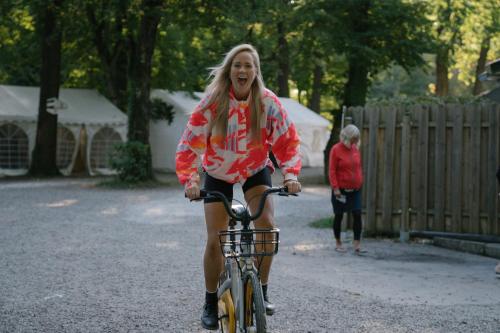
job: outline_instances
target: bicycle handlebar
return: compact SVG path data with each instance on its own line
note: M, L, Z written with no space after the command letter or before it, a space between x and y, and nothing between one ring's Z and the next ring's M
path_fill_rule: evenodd
M260 200L258 209L256 214L252 215L248 214L249 221L257 220L260 216L262 214L266 199L269 194L276 193L281 196L299 196L293 193L288 193L288 187L273 187L264 191ZM209 191L201 189L200 192L200 197L193 200L199 200L207 198L214 198L221 199L227 212L229 216L236 220L241 221L246 217L236 214L232 211L230 203L224 194L218 191Z

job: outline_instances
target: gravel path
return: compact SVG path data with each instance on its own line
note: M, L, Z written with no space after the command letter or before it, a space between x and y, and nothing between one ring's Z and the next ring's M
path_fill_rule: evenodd
M94 179L63 179L40 181L0 181L0 332L207 332L200 327L199 320L204 291L201 261L205 237L202 204L185 201L179 186L142 190L112 190L94 187ZM277 308L277 314L268 319L270 332L500 332L500 281L493 276L494 259L456 252L423 244L402 244L387 240L368 239L362 242L369 253L361 257L353 255L351 250L344 254L334 253L330 230L313 229L307 225L311 221L331 214L328 188L321 186L308 186L299 198L276 198L278 224L282 231L280 251L274 262L269 293Z

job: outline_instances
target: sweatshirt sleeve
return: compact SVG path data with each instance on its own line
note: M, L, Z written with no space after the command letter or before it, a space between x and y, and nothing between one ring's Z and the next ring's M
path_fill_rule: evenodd
M329 180L332 188L337 189L339 188L338 184L337 175L337 164L338 160L336 157L335 150L335 146L333 146L330 151L329 156Z
M295 125L289 119L286 111L281 104L277 97L273 96L273 102L270 106L268 114L268 124L270 124L271 129L270 133L271 149L282 171L285 180L296 180L301 170L301 160L299 152L300 144L300 140Z
M177 147L176 156L176 173L181 184L184 185L194 177L198 177L198 173L197 170L200 163L200 160L206 149L206 144L209 127L209 118L210 111L204 107L204 101L202 101L196 108L190 117Z

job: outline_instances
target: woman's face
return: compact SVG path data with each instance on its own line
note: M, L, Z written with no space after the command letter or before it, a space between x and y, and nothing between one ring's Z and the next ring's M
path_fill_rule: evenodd
M233 87L236 99L246 99L248 96L253 82L256 76L256 68L254 64L253 59L250 52L244 51L237 54L234 58L231 65L230 77Z

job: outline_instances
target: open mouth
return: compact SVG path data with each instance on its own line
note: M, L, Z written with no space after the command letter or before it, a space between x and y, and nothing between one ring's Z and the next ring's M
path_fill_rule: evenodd
M241 85L245 85L247 83L248 79L243 77L239 77L238 79L238 83Z

